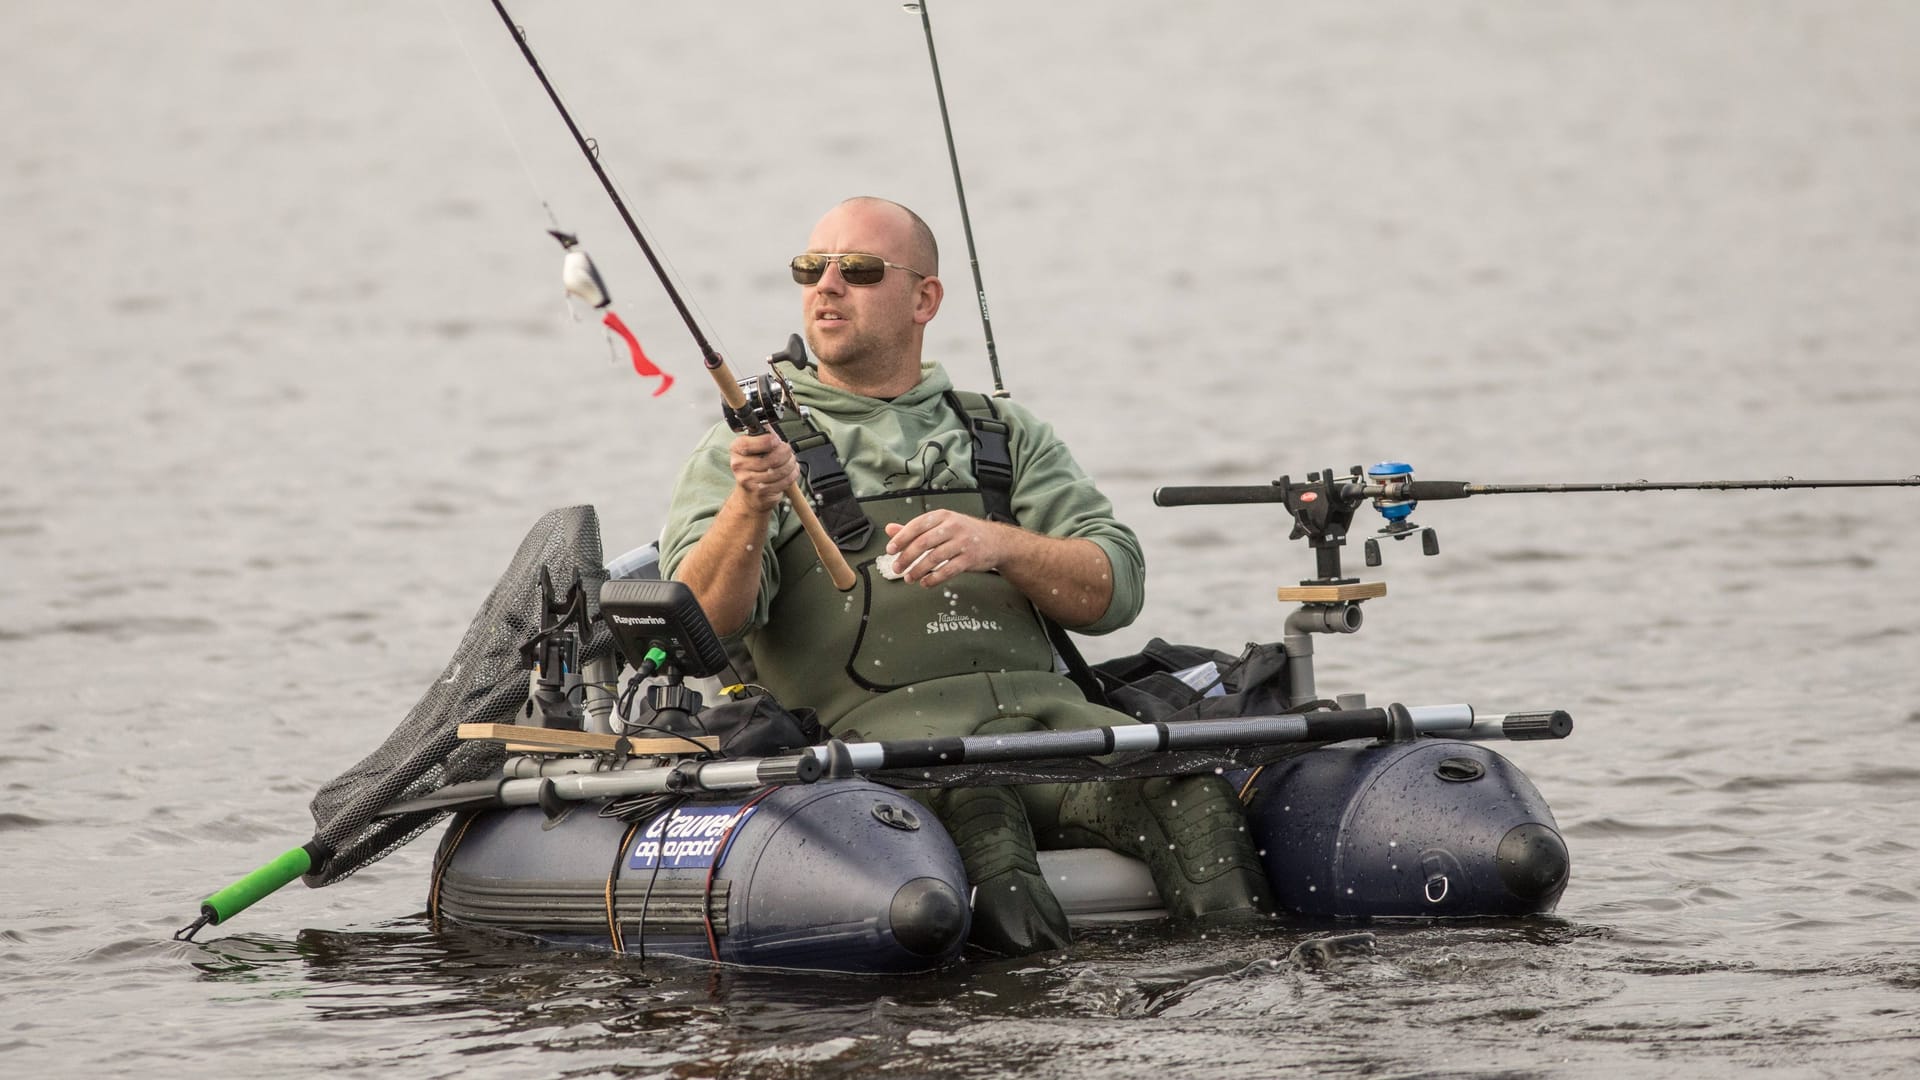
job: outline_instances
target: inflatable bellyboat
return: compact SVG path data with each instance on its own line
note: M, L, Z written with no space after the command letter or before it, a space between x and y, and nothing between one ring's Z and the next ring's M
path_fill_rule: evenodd
M752 790L706 794L633 821L603 814L609 800L535 803L464 813L448 827L435 863L429 906L436 923L477 926L642 955L668 954L746 966L872 972L929 970L958 958L968 934L971 893L958 853L937 819L899 791L855 777ZM1318 918L1519 916L1552 912L1568 878L1568 857L1547 804L1522 773L1499 755L1475 743L1419 736L1407 741L1324 746L1233 776L1247 801L1248 821L1277 897L1291 914ZM1081 849L1041 852L1041 867L1075 925L1161 917L1161 904L1145 865L1114 852Z

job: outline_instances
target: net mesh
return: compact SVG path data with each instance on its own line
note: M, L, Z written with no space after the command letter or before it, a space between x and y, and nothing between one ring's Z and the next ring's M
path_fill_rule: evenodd
M374 814L394 801L424 797L449 784L480 779L498 771L506 751L499 742L457 738L460 723L514 723L529 699L529 674L520 648L540 631L545 608L540 586L541 568L546 568L557 592L564 592L577 576L584 586L591 616L597 614L599 589L606 579L597 516L593 506L575 506L548 511L523 540L507 570L493 588L438 677L379 748L322 787L310 805L316 826L315 838L333 854L303 880L318 888L342 879L404 845L437 822L447 811L427 811L377 819ZM609 655L613 647L609 635L595 623L593 638L581 646L581 664Z

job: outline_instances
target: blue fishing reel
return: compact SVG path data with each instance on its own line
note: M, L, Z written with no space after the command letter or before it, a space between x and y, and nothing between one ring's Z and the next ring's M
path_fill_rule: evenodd
M1418 501L1404 494L1414 481L1414 469L1408 462L1379 462L1367 468L1366 475L1370 485L1376 485L1386 489L1373 497L1373 506L1387 521L1379 533L1398 541L1417 531L1421 534L1423 554L1431 556L1439 552L1437 535L1433 529L1419 527L1410 519ZM1369 538L1364 545L1366 566L1373 567L1381 566L1381 550L1377 539Z
M1416 500L1385 495L1375 497L1373 505L1388 522L1387 531L1405 531L1405 522L1417 504ZM1415 475L1412 465L1402 462L1381 462L1369 467L1366 471L1367 478L1377 484L1400 486L1412 481Z

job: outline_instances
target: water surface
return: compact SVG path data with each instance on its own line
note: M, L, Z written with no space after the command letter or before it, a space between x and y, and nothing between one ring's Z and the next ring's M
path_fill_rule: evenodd
M0 264L0 681L10 738L0 753L0 1053L18 1074L196 1076L253 1067L330 1075L617 1076L1906 1075L1920 1049L1920 560L1915 493L1521 496L1425 506L1441 556L1393 547L1362 633L1320 646L1321 686L1394 701L1567 708L1580 726L1569 742L1508 748L1554 806L1575 863L1557 918L1518 924L1381 926L1373 959L1323 972L1286 963L1306 923L1198 938L1150 929L1089 935L1067 953L910 979L799 977L549 951L424 926L425 843L328 890L288 890L191 946L168 940L207 892L308 835L309 794L386 734L434 675L525 531L548 507L593 502L615 552L651 538L678 463L715 415L688 339L487 5L199 3L18 6L1 45ZM1108 656L1158 636L1231 648L1281 632L1271 589L1312 572L1271 511L1151 507L1160 483L1244 483L1397 457L1428 478L1495 482L1913 475L1920 470L1920 10L1899 2L1112 4L979 1L934 9L999 350L1013 393L1054 422L1144 538L1151 594L1139 625L1087 649ZM969 386L989 383L918 24L892 4L521 4L517 15L724 352L745 372L794 328L785 262L827 205L865 191L920 207L945 242L948 301L928 345ZM586 238L626 319L681 384L658 401L613 358L598 327L563 313L553 221Z

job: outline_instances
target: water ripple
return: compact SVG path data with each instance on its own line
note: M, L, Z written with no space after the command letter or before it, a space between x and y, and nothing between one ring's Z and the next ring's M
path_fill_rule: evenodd
M199 617L125 616L113 618L67 620L29 630L11 630L0 628L0 642L24 641L59 635L102 638L117 642L124 642L151 635L166 636L206 635L218 625L211 620Z

